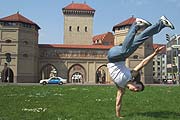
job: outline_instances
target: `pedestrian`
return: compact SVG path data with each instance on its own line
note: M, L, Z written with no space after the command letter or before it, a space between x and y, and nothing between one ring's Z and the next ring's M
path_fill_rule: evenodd
M107 66L111 77L118 89L117 91L116 102L116 116L120 118L123 118L120 111L121 109L122 103L122 99L126 87L130 90L135 92L139 92L144 90L144 86L142 82L140 80L140 75L139 71L147 64L148 64L151 59L160 51L164 48L160 47L156 49L155 50L152 54L147 57L131 71L130 69L125 66L125 60L136 51L137 48L146 40L151 37L155 34L159 33L163 28L168 27L172 29L174 29L174 27L172 23L164 16L162 16L158 22L156 24L152 25L148 21L138 18L137 17L135 21L132 25L124 41L121 45L112 47L108 52L108 62ZM144 29L140 34L137 34L139 30L141 30Z

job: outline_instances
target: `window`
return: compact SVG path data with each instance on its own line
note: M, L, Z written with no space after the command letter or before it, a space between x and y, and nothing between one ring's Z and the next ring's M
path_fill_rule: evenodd
M134 55L133 58L134 59L138 59L138 55Z
M120 30L125 30L126 28L127 27L124 26L120 27L119 31Z
M9 43L13 42L12 41L8 39L4 42Z
M16 26L16 23L14 22L4 22L4 26Z
M72 26L69 26L69 31L72 31Z
M85 30L86 33L88 30L86 25Z
M23 54L23 57L28 57L28 54Z
M23 41L24 46L25 45L28 45L28 41Z
M31 28L31 25L29 24L23 24L23 27L30 28Z
M80 31L80 27L78 25L77 29L78 33Z

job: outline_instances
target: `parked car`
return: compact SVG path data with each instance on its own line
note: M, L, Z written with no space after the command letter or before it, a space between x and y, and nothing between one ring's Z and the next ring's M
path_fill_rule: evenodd
M176 84L178 82L176 80L169 79L162 81L166 84Z
M56 84L61 85L67 83L67 79L64 79L60 77L50 77L52 78L40 80L40 84L46 85L47 84Z
M173 80L169 80L171 79L167 80L167 84L173 84Z

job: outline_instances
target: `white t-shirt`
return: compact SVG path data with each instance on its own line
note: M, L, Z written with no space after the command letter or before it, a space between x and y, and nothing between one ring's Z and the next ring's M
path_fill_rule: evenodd
M127 82L131 80L131 76L130 69L129 69L125 66L125 62L123 61L120 62L110 63L107 64L107 67L109 71L110 75L112 79L115 83L116 84L120 87L125 88L125 87L127 83Z

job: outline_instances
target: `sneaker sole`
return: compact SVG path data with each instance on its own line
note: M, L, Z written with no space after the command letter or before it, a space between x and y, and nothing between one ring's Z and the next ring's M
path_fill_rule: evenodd
M167 21L170 26L171 29L174 29L174 25L164 16L165 20Z

